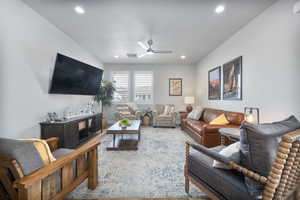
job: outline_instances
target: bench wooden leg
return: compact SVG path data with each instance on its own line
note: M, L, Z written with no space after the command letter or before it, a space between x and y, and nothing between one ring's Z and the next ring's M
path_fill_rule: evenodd
M185 191L188 195L189 193L189 180L187 176L185 176Z
M96 147L95 149L88 153L88 168L89 173L88 180L88 188L92 190L93 190L97 187L98 183L98 150Z
M42 186L41 181L39 181L37 182L29 187L30 188L20 188L18 191L18 200L42 200L42 190L41 192Z

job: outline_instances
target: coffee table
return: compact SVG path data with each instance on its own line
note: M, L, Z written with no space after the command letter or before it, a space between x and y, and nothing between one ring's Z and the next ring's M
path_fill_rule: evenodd
M119 121L114 124L107 130L107 134L112 134L113 136L113 140L111 146L107 147L107 150L110 151L130 150L138 150L138 143L140 140L141 136L140 132L141 122L140 120L132 120L132 122L130 126L125 128L120 127L119 125Z
M220 129L219 130L219 131L221 135L221 144L224 145L225 145L225 138L223 137L227 137L231 142L236 142L240 140L240 129L238 128L222 128Z

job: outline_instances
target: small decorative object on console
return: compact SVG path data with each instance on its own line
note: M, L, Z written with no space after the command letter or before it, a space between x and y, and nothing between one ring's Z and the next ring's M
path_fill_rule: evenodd
M60 120L58 117L58 116L56 112L50 112L47 114L47 118L46 121L52 123L57 121L61 121Z

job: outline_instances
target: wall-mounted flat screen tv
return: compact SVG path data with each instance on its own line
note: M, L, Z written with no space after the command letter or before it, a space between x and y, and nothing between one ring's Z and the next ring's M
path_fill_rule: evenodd
M101 83L103 72L103 70L92 66L61 54L57 54L55 66L52 79L51 86L49 92L51 94L62 94L83 95L93 95L98 94Z

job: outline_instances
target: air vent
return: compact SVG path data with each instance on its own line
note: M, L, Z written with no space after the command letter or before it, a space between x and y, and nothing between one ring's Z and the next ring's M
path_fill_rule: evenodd
M137 58L137 54L133 53L129 53L127 54L128 58Z

